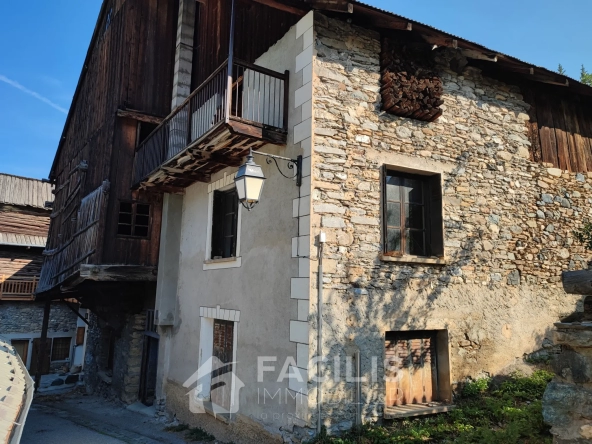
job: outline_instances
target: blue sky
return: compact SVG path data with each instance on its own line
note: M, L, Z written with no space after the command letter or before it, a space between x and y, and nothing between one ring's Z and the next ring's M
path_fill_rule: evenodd
M101 0L34 0L30 2L4 1L0 6L0 172L39 178L47 177L59 139L101 4ZM592 1L586 0L500 0L493 1L476 0L365 0L365 2L441 29L534 64L555 70L560 61L570 76L578 78L582 62L592 71L592 52L590 44L589 19L592 15Z

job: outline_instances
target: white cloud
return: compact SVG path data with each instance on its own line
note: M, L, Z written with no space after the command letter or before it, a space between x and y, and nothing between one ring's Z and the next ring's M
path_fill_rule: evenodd
M53 102L49 99L25 87L19 83L4 76L0 74L0 81L5 83L33 97L43 102L57 110L67 115L68 110L64 108Z

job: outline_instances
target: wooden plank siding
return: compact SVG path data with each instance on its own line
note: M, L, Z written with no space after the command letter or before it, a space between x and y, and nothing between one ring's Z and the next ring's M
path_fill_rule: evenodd
M532 106L529 112L530 122L527 122L529 138L531 142L530 152L532 160L551 164L557 168L572 172L592 172L592 103L587 99L570 94L562 93L551 87L547 87L528 85L521 85L525 101Z
M111 183L107 208L107 220L103 221L97 252L90 260L92 264L157 265L162 197L131 192L134 151L136 147L137 120L127 117L117 117L118 110L132 109L151 116L164 117L170 113L178 10L178 2L167 0L106 0L97 24L54 164L50 178L55 181L55 198L48 244L49 249L57 248L72 237L81 200L107 180ZM116 234L119 200L139 200L152 205L151 233L148 239L118 238ZM84 161L86 168L80 168Z
M252 63L278 41L300 19L299 15L283 11L258 3L239 0L235 2L235 27L234 56L247 62ZM228 56L230 29L230 10L231 2L226 0L204 0L197 3L194 42L194 49L192 75L192 91L200 85L225 61Z

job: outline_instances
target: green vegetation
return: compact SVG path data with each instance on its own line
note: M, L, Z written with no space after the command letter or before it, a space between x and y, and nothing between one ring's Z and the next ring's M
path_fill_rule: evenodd
M562 75L565 75L566 73L561 63L558 65L558 69L557 72Z
M550 372L540 370L527 377L517 374L511 376L477 380L466 384L455 403L457 408L448 413L413 419L396 420L381 426L368 425L359 430L353 430L340 437L329 437L325 434L312 441L316 444L395 444L432 443L450 443L467 444L471 443L490 444L527 444L552 443L552 438L543 422L541 400L546 386L553 376Z
M587 249L592 250L592 222L585 222L583 227L581 230L574 232L574 234L577 240L584 245Z
M184 436L187 441L200 441L205 442L214 441L215 437L199 427L190 428L189 425L183 423L173 426L167 426L164 430L168 432L173 432L177 433L182 432L186 432Z
M580 80L581 82L590 86L592 86L592 73L587 72L587 71L584 66L585 65L582 65L581 70Z

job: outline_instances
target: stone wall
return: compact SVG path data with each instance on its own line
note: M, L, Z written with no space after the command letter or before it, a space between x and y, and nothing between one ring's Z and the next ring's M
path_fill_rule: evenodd
M366 417L380 417L384 392L382 365L385 330L446 329L449 335L452 381L503 372L523 363L523 357L541 348L545 339L549 340L553 322L573 311L579 297L565 294L560 285L560 272L585 267L588 257L574 241L573 231L584 217L590 217L592 175L573 174L531 162L527 132L528 108L518 88L483 76L472 67L459 75L448 69L449 51L435 52L444 86L443 116L429 124L380 112L379 34L315 14L315 45L313 109L314 122L311 257L315 258L315 237L322 229L327 235L324 258L324 355L331 359L361 350L363 374L370 375L373 355L378 357L378 381L363 383L363 400ZM381 168L385 164L441 173L443 177L445 265L407 264L381 260ZM334 414L330 425L347 426L353 415L352 384L325 384L326 414ZM316 355L316 304L313 296L310 309L310 356ZM316 293L316 263L311 264L311 295ZM328 363L328 373L336 370Z
M37 333L41 333L43 319L44 303L28 302L14 302L4 301L0 303L0 334ZM77 315L62 303L53 303L51 306L48 332L72 332L76 330L77 320Z
M126 403L130 404L138 400L143 346L143 335L145 320L145 313L135 314L119 314L123 319L115 321L116 325L121 322L123 328L115 330L91 312L89 323L85 361L85 383L88 392L113 399L118 399ZM112 336L114 341L113 368L109 369L109 349Z

